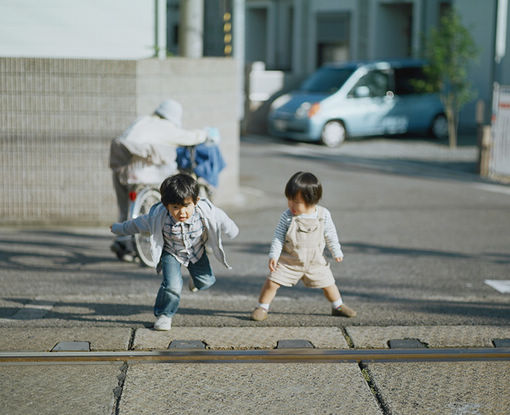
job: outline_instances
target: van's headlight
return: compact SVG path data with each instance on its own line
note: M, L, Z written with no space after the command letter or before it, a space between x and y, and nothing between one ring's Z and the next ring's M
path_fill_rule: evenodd
M307 116L308 112L311 107L311 103L307 102L303 102L298 108L296 111L296 117L299 118L304 118Z
M274 110L284 105L291 100L291 95L289 94L284 94L273 101L270 106L270 110Z
M320 109L320 103L316 102L316 103L305 102L300 105L300 106L296 111L296 117L299 118L303 118L307 117L310 118L314 116Z

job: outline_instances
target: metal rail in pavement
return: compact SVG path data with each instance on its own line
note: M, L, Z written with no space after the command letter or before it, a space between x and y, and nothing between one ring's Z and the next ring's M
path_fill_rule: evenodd
M375 349L367 350L357 349L353 350L307 349L237 350L185 350L143 351L87 352L0 352L0 363L89 363L123 361L157 362L174 363L272 363L293 362L297 363L368 362L444 361L469 361L510 360L510 348L504 348L418 349Z

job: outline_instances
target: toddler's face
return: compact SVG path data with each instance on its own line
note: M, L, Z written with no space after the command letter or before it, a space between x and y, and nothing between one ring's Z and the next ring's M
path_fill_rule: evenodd
M167 205L167 209L174 219L179 222L184 222L191 218L194 212L196 205L191 197L184 200L184 205L175 204L171 204Z
M312 214L315 210L315 205L308 205L302 197L301 193L297 193L297 195L292 199L288 199L288 206L292 214L296 216L303 214Z

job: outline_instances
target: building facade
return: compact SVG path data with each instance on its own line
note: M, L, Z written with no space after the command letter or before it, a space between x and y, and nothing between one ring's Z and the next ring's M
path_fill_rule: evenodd
M478 98L486 103L485 121L489 122L489 112L493 83L510 84L510 56L505 55L496 63L495 39L498 23L498 11L507 10L500 20L506 24L510 19L510 11L506 6L507 0L489 0L481 2L476 0L246 0L245 8L246 20L245 63L264 62L266 71L282 71L280 90L290 89L325 62L373 59L419 57L423 55L425 38L431 28L437 26L441 16L447 9L454 7L459 13L465 26L469 28L479 51L479 58L469 69L469 74ZM464 108L461 115L461 125L467 128L473 128L475 124L475 111L476 99ZM273 83L271 89L263 92L248 90L247 96L272 96L279 87ZM510 31L502 31L506 44L510 44ZM262 104L250 102L251 108L259 108Z

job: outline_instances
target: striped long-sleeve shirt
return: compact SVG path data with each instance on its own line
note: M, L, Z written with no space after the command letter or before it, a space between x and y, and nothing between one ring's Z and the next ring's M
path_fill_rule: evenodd
M274 234L269 253L269 257L277 260L280 256L288 229L292 220L293 215L288 208L287 210L283 212L277 225ZM343 258L343 254L334 223L333 223L330 212L326 208L322 207L324 214L324 236L327 247L331 254L335 258ZM304 218L317 218L318 213L317 210L313 213L300 215Z

